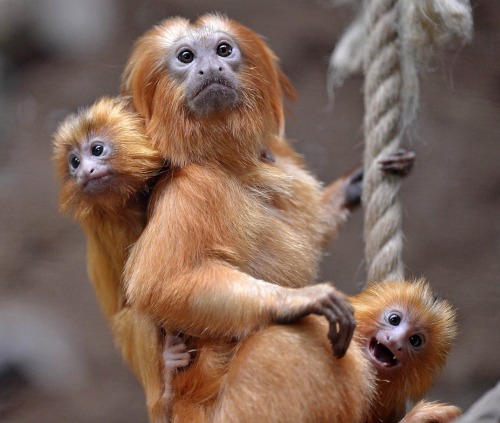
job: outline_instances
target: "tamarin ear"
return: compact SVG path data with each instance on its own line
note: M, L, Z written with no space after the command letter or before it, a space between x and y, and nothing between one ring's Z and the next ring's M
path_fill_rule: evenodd
M116 97L114 102L116 106L121 106L124 111L132 113L137 113L137 111L134 106L132 97L128 95L126 95L122 96Z
M137 42L135 47L122 75L121 90L121 95L132 98L132 103L135 111L141 114L147 124L151 117L151 105L154 95L156 85L153 81L152 71L155 67L150 50L152 47L144 42L144 38L140 38ZM154 28L147 33L151 33L156 30Z
M297 93L295 89L288 78L281 69L278 72L278 76L280 84L284 97L288 100L293 102L297 100Z

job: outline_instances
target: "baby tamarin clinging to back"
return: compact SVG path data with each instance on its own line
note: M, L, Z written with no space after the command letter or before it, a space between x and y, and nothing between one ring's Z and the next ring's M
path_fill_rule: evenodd
M176 367L188 364L189 356L184 346L170 336L165 340L160 328L148 318L127 306L121 279L124 264L130 247L140 235L146 223L146 208L150 187L165 168L164 160L152 147L144 132L144 122L136 113L130 112L130 100L104 98L91 107L67 118L60 126L54 137L54 158L56 162L58 177L61 183L60 202L61 211L71 214L81 225L87 237L88 272L102 310L108 319L116 342L131 367L144 387L151 421L164 422L167 418L164 375L169 376L170 368L163 369L162 349L167 367Z
M398 422L403 418L407 400L419 401L430 388L437 374L443 367L456 333L455 313L450 304L445 300L438 299L425 281L421 280L412 283L404 281L394 281L372 284L361 293L352 298L357 324L355 335L355 341L362 346L377 374L377 401L370 419L367 423L383 422L388 423ZM446 422L459 415L460 411L455 407L421 402L402 420L406 422L425 422L433 416L432 421Z
M371 285L361 293L351 298L357 321L354 344L349 348L363 349L362 355L370 364L363 369L358 366L337 367L325 348L326 322L312 315L288 326L274 325L245 339L229 368L225 391L218 411L222 417L219 421L247 422L252 421L284 422L291 421L311 422L416 423L449 423L461 413L455 406L421 401L405 416L406 400L418 401L429 390L439 370L443 367L456 331L454 311L446 300L437 299L425 282L389 281ZM365 405L366 416L357 421L350 407L360 406L358 397L362 395L374 398ZM351 381L360 379L365 382L365 391L359 391ZM374 372L377 382L372 385Z

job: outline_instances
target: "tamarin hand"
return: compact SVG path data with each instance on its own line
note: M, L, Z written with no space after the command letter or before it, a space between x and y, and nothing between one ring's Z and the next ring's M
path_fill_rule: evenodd
M415 152L402 149L400 149L379 161L379 167L382 172L387 175L406 177L411 171L414 165L416 158ZM353 210L361 204L363 176L364 177L363 168L360 166L349 175L344 188L344 206L351 210Z
M333 349L334 355L338 358L342 358L345 354L351 341L356 324L354 316L354 310L346 296L336 289L329 283L324 283L293 290L296 295L288 295L284 300L283 310L286 310L283 316L278 316L279 323L287 323L310 314L316 314L325 316L329 323L329 329L328 336Z

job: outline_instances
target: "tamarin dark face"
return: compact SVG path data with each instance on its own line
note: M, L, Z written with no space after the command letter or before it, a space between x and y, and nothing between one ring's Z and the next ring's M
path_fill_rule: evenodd
M149 138L145 134L143 119L136 113L129 109L129 100L121 98L104 98L99 100L92 106L68 117L63 121L54 135L54 159L56 163L58 177L61 183L60 203L62 211L71 211L82 217L91 209L98 207L113 207L117 210L148 187L149 182L164 169L164 160L150 144Z
M376 370L379 380L391 380L394 390L399 390L402 396L410 397L413 401L430 388L436 374L444 365L456 333L455 312L448 302L435 296L428 284L421 280L413 283L405 281L391 281L373 284L352 299L357 321L356 338L364 346L367 356Z
M79 146L77 146L68 152L68 163L69 173L75 180L78 187L84 192L90 194L101 193L112 186L111 181L115 176L110 160L114 153L112 144L101 137L93 137L85 139Z
M242 99L241 86L237 75L242 63L242 56L237 43L228 33L218 31L195 37L190 34L179 39L168 49L168 67L171 74L181 84L185 87L185 96L189 109L197 115L205 116L226 111L238 106Z
M281 70L276 56L256 33L236 22L216 14L206 14L193 22L179 17L164 20L140 37L134 46L123 75L122 94L132 97L135 110L145 119L146 130L154 145L173 165L181 167L193 162L210 162L227 163L237 159L239 165L257 160L261 151L272 138L282 134L284 127L284 98L294 98L295 93L290 83Z
M424 328L418 327L416 323L411 320L404 308L394 307L393 309L385 310L380 317L377 327L371 335L367 349L370 358L372 362L376 367L385 372L398 369L398 368L407 364L410 357L420 354L426 346L426 332Z

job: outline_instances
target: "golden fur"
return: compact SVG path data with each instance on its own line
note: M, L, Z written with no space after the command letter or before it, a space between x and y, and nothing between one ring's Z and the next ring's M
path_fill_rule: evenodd
M146 119L148 132L155 147L177 167L192 163L222 161L227 168L241 169L248 159L252 164L258 157L257 153L277 135L282 137L284 129L284 118L283 97L295 98L295 91L279 67L276 56L256 33L236 22L218 15L206 14L193 23L179 17L167 19L147 32L137 41L124 71L122 87L122 92L133 96L136 109ZM238 77L244 88L244 100L241 106L219 119L200 119L189 113L185 106L184 87L166 76L164 58L170 44L182 36L199 37L214 31L227 32L235 37L245 57L245 64Z
M303 306L304 299L289 289L308 285L315 279L322 246L334 235L349 213L343 191L348 178L342 178L323 190L283 138L283 96L292 91L273 54L255 34L235 22L207 14L193 26L204 31L221 26L237 37L244 52L252 51L259 77L252 80L247 72L248 85L256 84L264 98L230 119L196 123L191 116L183 116L182 97L174 84L170 84L157 59L159 35L171 37L190 24L181 19L168 20L140 39L124 74L124 91L134 96L134 104L147 121L147 137L140 117L128 111L127 103L107 99L63 123L55 137L54 154L61 183L61 210L72 212L87 234L89 272L103 310L109 318L118 344L145 388L151 421L160 422L167 418L161 396L164 387L159 325L187 333L198 350L195 363L174 378L174 421L237 421L370 422L384 414L388 423L399 411L402 398L418 398L427 390L435 371L420 377L415 384L400 381L387 390L376 384L374 371L362 350L363 344L353 344L341 360L335 359L328 338L328 324L323 317L309 316L284 326L272 322L290 319L286 312ZM123 173L123 182L102 201L79 193L67 173L67 152L95 130L116 141L121 153L116 155L116 169ZM127 252L144 227L148 189L168 157L174 167L158 184L151 202L150 221L127 265L127 294L134 307L126 307L120 276ZM449 339L454 333L450 326L430 325L427 316L450 317L446 311L431 309L427 288L400 295L401 303L432 310L423 320L433 337ZM372 300L373 287L353 299L360 326L356 340L362 339L362 326L376 322L376 308L385 305L390 295L378 292ZM421 402L401 421L408 423L452 416L456 408ZM428 358L440 369L450 346L445 339ZM267 146L276 156L276 163L263 163L260 152ZM378 408L373 396L387 399L391 407ZM309 295L315 295L327 286L310 287ZM390 288L391 295L406 285ZM422 370L421 361L410 363ZM403 373L403 379L416 373Z
M407 400L418 401L430 388L437 374L443 367L456 334L455 313L448 301L436 298L428 284L423 279L414 282L400 281L390 281L370 284L363 292L352 298L357 324L355 335L356 342L365 347L370 338L383 321L383 313L389 310L402 310L414 327L425 334L426 343L424 349L417 354L409 354L402 368L395 372L385 372L378 374L377 387L377 405L369 422L396 422L403 415ZM432 407L428 404L420 403L417 409L431 413L440 407ZM411 421L409 415L405 421Z
M129 111L129 100L105 98L98 101L90 108L68 117L60 126L54 136L54 158L61 187L60 196L60 208L63 213L70 214L81 224L87 239L87 264L89 276L102 309L110 324L116 343L120 348L124 357L144 387L151 421L167 422L167 415L162 398L164 391L163 377L162 338L159 327L149 319L127 306L121 279L124 264L130 247L140 235L146 223L146 207L150 184L164 168L164 160L151 146L144 132L144 121L137 114ZM114 147L112 161L115 177L109 189L97 194L89 194L82 191L71 176L68 169L68 153L87 139L95 137L106 138Z
M301 402L314 416L316 405L322 404L321 416L340 422L347 411L358 422L370 403L371 374L366 361L356 346L350 348L342 360L335 359L328 337L327 321L313 317L289 326L269 326L276 322L288 322L308 313L322 311L326 297L333 295L343 303L345 297L328 284L308 286L315 280L323 246L349 214L344 191L348 178L342 178L325 190L307 171L282 136L284 122L283 97L293 91L280 69L275 56L255 33L235 22L217 15L205 15L192 24L179 17L162 22L139 39L134 48L124 74L122 93L133 96L135 108L145 119L147 133L153 144L172 165L171 172L157 183L151 198L148 225L131 251L125 270L126 292L130 303L170 331L179 331L191 337L198 354L191 367L174 377L173 421L227 421L227 413L239 403L250 413L262 403L244 385L245 399L231 396L240 378L240 363L245 362L247 346L252 356L256 344L266 348L269 338L283 339L296 338L316 345L315 353L330 372L326 380L320 372L311 384L319 389ZM243 103L224 114L201 117L189 112L181 85L171 77L164 61L172 42L182 36L201 37L212 31L228 32L236 40L245 59L239 74ZM296 406L283 415L276 409L276 421L297 421L306 411ZM276 163L262 162L259 154L267 146L276 156ZM331 381L333 393L324 391L325 380ZM264 392L280 394L279 388L268 390L267 385ZM266 379L267 369L259 374L268 383L276 383ZM290 342L294 351L300 343ZM342 372L346 379L336 380ZM293 395L287 390L281 396ZM314 398L322 394L321 402Z
M353 299L360 324L356 340L342 360L335 360L328 338L328 323L321 317L309 316L287 325L272 325L272 320L288 321L279 308L300 306L303 299L277 287L303 287L314 280L322 247L348 216L343 190L348 178L342 178L323 190L282 136L284 122L281 97L293 92L271 51L252 32L232 21L208 15L196 22L195 28L220 26L236 35L261 73L247 84L261 87L271 80L271 86L259 91L259 96L271 95L260 110L256 102L227 121L197 123L188 116L182 116L181 96L162 74L155 58L159 29L171 37L179 27L187 28L187 21L176 19L164 23L139 40L125 72L124 89L134 95L135 105L148 122L146 137L142 119L128 111L128 102L106 99L62 124L55 137L54 154L61 183L61 210L73 213L87 234L89 270L96 292L123 354L145 387L151 421L163 421L167 418L161 398L164 388L159 323L193 336L191 343L198 348L195 364L174 379L174 421L235 421L372 422L384 414L384 421L395 421L405 399L420 397L428 389L436 371L443 365L454 329L449 307L429 300L429 289L421 282L410 288L403 283L374 286ZM377 307L386 307L396 298L411 309L412 317L428 328L434 348L428 359L436 365L430 372L421 372L423 364L416 359L388 390L375 383L374 371L362 350L363 328L377 321ZM118 145L114 166L123 177L110 193L92 198L80 192L68 176L67 151L96 132L113 140ZM167 156L174 167L157 186L151 205L151 222L128 266L128 293L135 307L126 307L120 276L127 252L144 228L146 200L151 183L163 167ZM454 407L420 402L401 422L445 421L458 413ZM260 152L267 146L276 156L276 163L263 163ZM169 123L158 111L167 110L175 116ZM156 320L155 324L136 309L144 310ZM392 406L379 408L373 397ZM216 147L214 152L207 149L201 139ZM266 310L268 300L281 306ZM418 376L417 383L408 383L408 377ZM251 79L253 68L243 78ZM138 250L150 255L144 259Z

